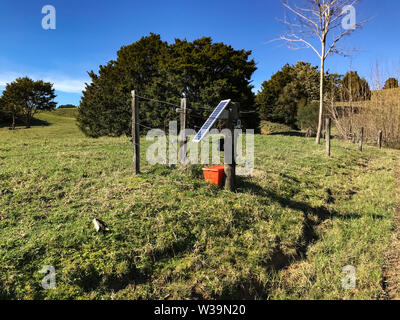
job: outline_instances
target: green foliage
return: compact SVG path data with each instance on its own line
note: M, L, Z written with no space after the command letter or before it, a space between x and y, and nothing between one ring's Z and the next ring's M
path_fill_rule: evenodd
M41 80L37 81L33 81L27 77L16 79L14 82L7 84L0 101L0 105L3 111L12 115L13 118L18 115L23 116L27 127L30 127L32 119L36 112L46 110L53 110L56 106L54 89L52 84Z
M314 136L317 132L318 125L319 107L319 103L315 102L308 104L299 108L298 111L297 117L298 125L299 126L301 130L307 131L307 135L310 136Z
M0 124L5 123L7 119L7 115L6 114L2 109L1 102L1 98L0 101Z
M176 39L172 45L162 41L159 35L151 34L130 45L122 47L117 54L117 59L104 66L100 66L98 74L92 72L88 73L93 81L85 88L79 110L78 123L82 131L90 137L130 135L131 105L131 90L136 90L140 96L168 102L180 105L180 98L187 97L190 109L188 117L188 127L200 126L209 113L203 108L214 108L220 100L229 98L240 103L244 111L251 109L254 103L254 95L251 90L250 79L256 69L254 60L249 61L250 51L234 50L231 46L221 43L213 43L211 38L202 38L192 42ZM164 128L165 121L177 119L179 115L175 113L175 108L167 105L139 100L139 117L142 125L154 128ZM256 116L244 119L245 126L254 128L258 125Z
M318 99L319 95L319 78L318 67L313 66L309 63L299 61L295 66L285 65L282 69L272 76L270 80L262 83L262 89L258 94L256 100L260 117L265 120L281 123L295 127L297 118L297 112L298 108L314 100Z
M3 121L7 119L12 121L11 127L14 129L15 127L15 122L17 117L23 114L23 109L22 107L24 102L23 100L23 96L19 89L16 85L7 84L6 88L3 92L2 96L0 98L0 111L3 116Z
M326 73L325 82L325 93L324 91L325 100L330 102L335 101L341 101L342 97L342 93L343 75L332 73Z
M385 83L383 90L384 89L390 89L397 88L399 87L399 83L397 79L395 78L389 78Z
M357 71L348 71L344 77L341 83L341 97L342 101L363 101L371 99L371 91L368 82L364 78L360 78Z

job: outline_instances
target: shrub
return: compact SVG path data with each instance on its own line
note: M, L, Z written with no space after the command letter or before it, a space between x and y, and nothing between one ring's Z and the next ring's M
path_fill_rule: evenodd
M389 78L385 83L383 90L384 89L391 89L398 88L399 86L399 81L395 78Z
M316 135L318 124L319 108L319 104L315 102L311 103L299 108L297 116L298 120L298 125L300 129L307 132L307 136L311 137Z

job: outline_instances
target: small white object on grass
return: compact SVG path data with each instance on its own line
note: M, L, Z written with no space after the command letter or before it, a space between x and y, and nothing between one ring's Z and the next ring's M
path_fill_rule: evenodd
M108 232L109 230L109 229L105 223L102 220L95 218L94 217L93 222L94 226L97 232L103 231L104 232Z

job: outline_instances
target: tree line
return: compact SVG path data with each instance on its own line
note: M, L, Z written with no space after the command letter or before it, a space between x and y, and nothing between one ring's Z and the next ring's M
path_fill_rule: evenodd
M259 129L260 119L288 125L295 129L305 129L310 135L316 133L319 112L318 104L320 92L320 69L307 62L300 61L293 65L286 64L268 80L263 83L260 91L255 94L250 80L257 68L254 60L250 59L251 51L233 49L230 45L222 43L214 43L211 38L205 37L192 41L176 39L174 43L169 44L161 40L158 34L151 34L130 45L124 46L117 52L117 59L100 66L98 72L90 71L91 83L86 85L78 111L78 125L85 134L92 137L130 135L131 127L131 91L135 90L141 96L180 105L180 98L187 98L189 103L188 127L198 129L220 100L229 98L241 103L241 110L254 112L242 114L242 123L245 128ZM51 83L41 81L34 81L26 77L20 78L7 85L0 99L0 122L9 121L13 129L17 119L22 120L28 128L35 113L41 110L51 110L56 107L54 89ZM350 71L344 75L332 74L324 71L324 101L353 101L368 100L372 97L368 82L355 71ZM153 101L140 101L139 116L143 128L164 128L167 121L180 118L174 107ZM399 87L398 79L391 78L386 81L384 88L390 89ZM73 106L65 104L66 109Z
M318 126L319 104L319 71L317 66L313 66L309 63L301 61L294 65L286 65L272 76L269 80L264 82L261 89L256 96L256 104L259 115L262 120L280 123L290 126L294 129L300 129L305 130L315 135ZM353 102L371 100L371 89L366 79L359 76L358 71L349 71L344 75L324 73L324 82L325 86L324 97L324 110L325 116L328 112L326 107L331 101L338 102ZM384 89L389 89L398 87L398 81L394 78L389 78L385 84Z
M243 120L244 127L259 130L260 119L288 125L295 129L303 129L314 135L318 125L320 88L320 71L318 67L301 61L294 65L286 65L263 84L261 90L256 94L252 92L251 77L256 70L256 63L250 59L251 51L237 50L224 43L213 43L211 38L203 37L192 42L177 39L172 44L162 41L158 34L150 34L136 42L120 49L117 54L117 59L99 67L98 73L89 72L92 82L85 87L79 110L78 125L86 135L96 137L107 135L112 136L129 135L131 131L131 91L135 90L140 96L168 102L178 105L181 98L188 98L189 104L188 127L198 129L210 113L209 109L214 108L220 100L228 98L241 103L242 111L255 111L247 115ZM355 71L350 71L345 76L324 72L324 100L347 101L370 99L371 91L368 82ZM139 116L143 132L148 128L164 128L166 121L179 118L173 107L155 102L140 101ZM394 87L399 84L393 79L388 79L386 87Z

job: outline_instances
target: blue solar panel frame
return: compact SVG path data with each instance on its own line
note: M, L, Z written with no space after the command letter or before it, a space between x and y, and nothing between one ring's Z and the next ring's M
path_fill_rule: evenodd
M211 128L219 117L229 104L231 102L231 98L227 100L222 100L218 105L204 124L196 135L192 142L198 143L199 142L205 137Z

